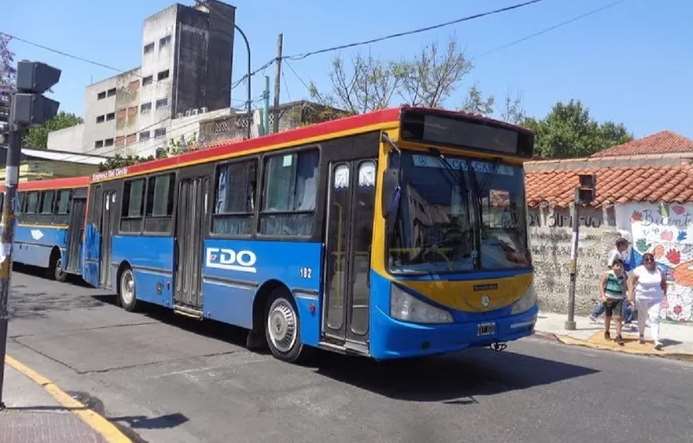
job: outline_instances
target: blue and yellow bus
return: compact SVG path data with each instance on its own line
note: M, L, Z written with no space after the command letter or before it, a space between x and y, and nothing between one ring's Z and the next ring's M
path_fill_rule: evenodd
M18 183L18 204L16 210L16 227L14 239L13 262L45 268L47 277L61 281L65 280L68 274L81 274L81 243L85 218L87 192L91 177L81 177L52 179ZM4 197L4 188L0 202L0 208Z
M245 141L223 143L209 148L93 175L83 249L83 278L95 286L115 290L124 309L133 310L142 302L156 303L188 317L216 320L249 329L248 345L266 344L277 358L295 362L309 347L386 359L427 355L502 343L533 334L537 310L527 238L525 197L522 161L532 155L534 134L522 128L486 118L456 112L402 107L331 121Z

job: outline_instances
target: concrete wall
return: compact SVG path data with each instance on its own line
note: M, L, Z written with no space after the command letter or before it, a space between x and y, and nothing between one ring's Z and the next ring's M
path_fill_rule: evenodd
M541 309L556 312L567 312L572 231L572 216L569 210L564 208L529 208L529 221L530 245L535 272L535 285L539 299ZM580 211L580 239L578 251L578 261L576 291L576 313L587 315L598 298L598 279L600 274L606 270L607 255L617 238L621 236L616 226L613 208L605 211L588 208Z
M598 276L606 270L607 253L612 249L617 238L624 236L632 241L631 253L635 263L639 265L643 252L654 252L658 266L667 274L668 296L665 315L671 321L693 322L693 204L658 204L633 202L603 209L581 208L576 291L576 313L587 315L598 298ZM572 228L572 215L568 209L530 208L528 216L529 220L530 244L535 272L535 285L542 309L555 312L567 313Z
M74 126L55 131L49 132L47 142L47 150L55 150L69 152L83 152L82 142L84 137L85 124L79 124Z

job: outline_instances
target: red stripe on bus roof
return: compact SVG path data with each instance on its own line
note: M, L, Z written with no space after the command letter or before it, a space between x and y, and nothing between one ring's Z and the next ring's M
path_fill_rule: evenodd
M81 176L77 177L59 178L54 179L38 180L22 182L19 183L19 191L34 190L47 190L54 189L77 188L90 186L89 185L91 181L89 176ZM0 186L0 192L5 190L4 182Z
M221 142L211 147L175 156L132 165L127 167L127 174L143 173L155 169L157 170L198 161L228 154L296 141L333 133L354 129L361 127L398 120L400 115L401 108L390 108L375 112L342 118L274 134L246 140Z

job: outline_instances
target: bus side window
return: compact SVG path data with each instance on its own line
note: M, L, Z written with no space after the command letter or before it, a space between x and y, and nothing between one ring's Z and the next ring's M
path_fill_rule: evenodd
M39 209L39 192L34 191L28 193L26 197L25 212L27 214L36 214Z
M314 211L316 202L319 151L315 149L293 153L283 154L267 157L265 161L263 206L260 218L260 233L268 235L289 236L293 235L310 236L313 230Z
M123 232L140 232L142 228L142 223L144 204L145 178L126 181L124 184L120 229Z
M55 191L51 190L42 192L41 207L41 214L47 215L53 213L53 209L54 201Z
M240 235L251 235L254 230L254 216L256 205L257 171L257 159L247 160L219 165L217 169L212 228L212 233L217 234Z
M170 231L172 224L172 218L174 198L174 193L175 173L160 175L148 178L147 193L146 214L144 232L166 233Z
M71 194L71 190L59 190L57 198L55 205L55 212L61 215L65 215L69 213L70 205L69 205Z

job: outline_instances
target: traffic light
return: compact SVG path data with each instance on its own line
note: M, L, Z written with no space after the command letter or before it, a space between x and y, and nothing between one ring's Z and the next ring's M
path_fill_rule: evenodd
M587 205L591 204L596 197L596 175L579 174L579 185L577 189L576 196L577 203Z
M25 61L18 62L16 79L17 89L12 104L11 113L14 123L22 125L35 125L43 123L56 115L59 107L59 102L47 98L41 95L60 80L61 71L44 63Z

